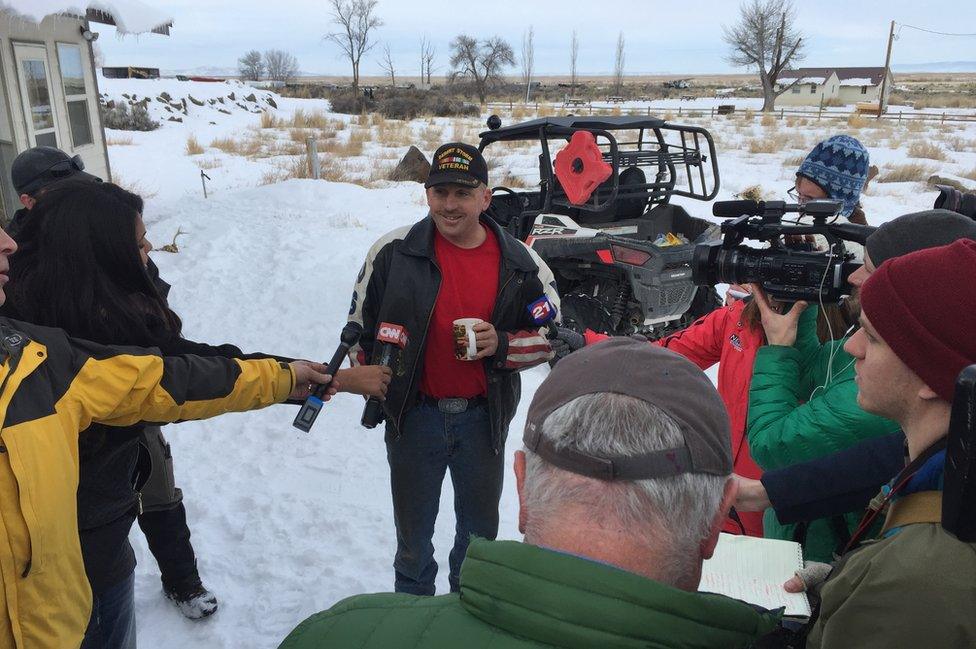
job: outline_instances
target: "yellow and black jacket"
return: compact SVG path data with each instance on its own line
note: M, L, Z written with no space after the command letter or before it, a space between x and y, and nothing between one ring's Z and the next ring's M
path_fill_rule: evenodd
M140 421L158 423L207 418L227 412L255 409L283 401L292 389L294 379L290 368L273 360L239 360L190 356L161 357L157 350L104 346L67 337L62 331L0 318L0 421L0 648L79 647L90 615L91 596L79 546L76 503L78 479L78 434L94 422L123 427Z

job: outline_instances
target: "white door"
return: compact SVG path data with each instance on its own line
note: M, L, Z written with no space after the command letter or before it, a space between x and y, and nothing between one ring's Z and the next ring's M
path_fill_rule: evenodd
M25 113L29 145L34 146L47 146L58 147L58 131L46 47L39 45L16 43L14 46L15 58L22 100Z

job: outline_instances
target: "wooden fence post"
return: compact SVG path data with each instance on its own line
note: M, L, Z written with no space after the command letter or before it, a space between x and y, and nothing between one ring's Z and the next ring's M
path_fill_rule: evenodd
M306 140L307 153L309 169L312 179L320 180L320 162L317 153L317 143L315 137L307 137Z

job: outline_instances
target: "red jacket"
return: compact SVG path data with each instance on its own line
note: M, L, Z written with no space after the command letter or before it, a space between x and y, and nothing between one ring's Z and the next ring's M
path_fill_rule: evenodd
M699 319L687 328L654 342L686 357L704 370L719 363L717 389L729 413L732 438L733 472L746 477L758 479L763 473L750 456L746 432L748 401L753 364L757 351L765 342L761 327L750 329L742 320L742 313L746 305L743 301L737 300L730 305L719 308ZM763 535L762 513L739 512L740 517L748 535L759 537ZM587 331L587 344L601 340L607 336ZM728 520L724 531L736 533L741 531L734 521Z

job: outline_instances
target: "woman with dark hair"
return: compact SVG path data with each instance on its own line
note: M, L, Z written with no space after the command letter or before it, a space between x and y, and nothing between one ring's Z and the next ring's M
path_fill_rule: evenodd
M146 270L150 248L141 216L142 198L113 184L66 180L49 187L39 199L18 237L23 243L11 270L4 315L41 325L63 328L72 336L106 344L158 347L167 355L189 354L241 358L269 357L263 354L246 355L231 344L215 347L182 339L180 318L170 309ZM134 586L135 558L127 537L133 521L142 511L139 491L148 471L140 465L140 438L158 435L140 424L123 430L93 425L79 437L80 473L78 511L82 554L94 597L92 615L83 647L135 647ZM182 505L178 497L167 520L178 528L166 530L178 547L167 558L182 556L183 584L167 584L166 560L159 561L168 597L175 598L168 587L200 586ZM389 379L387 371L373 365L365 372L357 368L338 372L337 380L345 391L382 396ZM148 536L153 553L160 558L152 538ZM153 466L154 474L167 470L164 466Z

